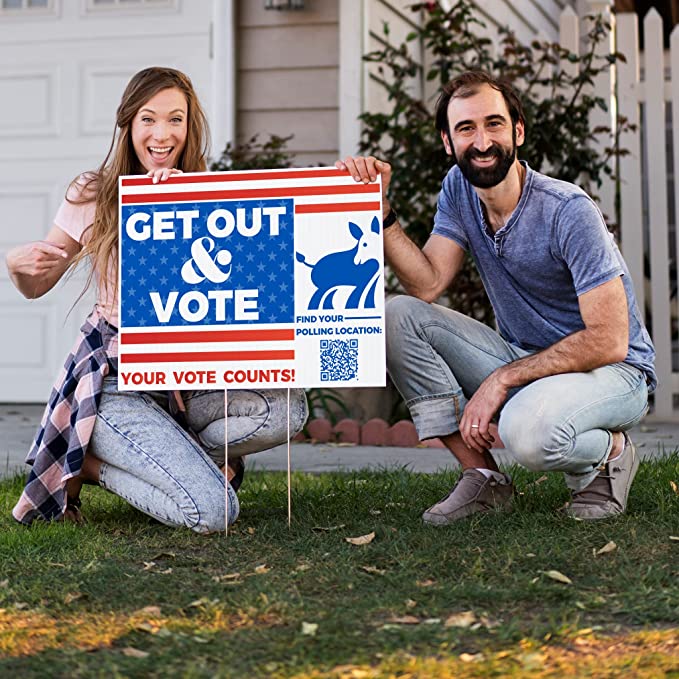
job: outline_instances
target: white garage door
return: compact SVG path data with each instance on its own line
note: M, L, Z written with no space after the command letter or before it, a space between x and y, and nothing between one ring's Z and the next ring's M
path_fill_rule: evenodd
M105 155L113 129L114 114L128 77L143 67L154 65L172 66L190 75L207 110L212 110L210 43L213 0L0 0L0 256L4 265L0 266L0 402L44 402L60 365L93 301L90 295L68 314L82 287L83 276L75 276L38 301L26 301L9 282L4 260L5 252L14 245L44 237L70 180L83 170L96 168Z

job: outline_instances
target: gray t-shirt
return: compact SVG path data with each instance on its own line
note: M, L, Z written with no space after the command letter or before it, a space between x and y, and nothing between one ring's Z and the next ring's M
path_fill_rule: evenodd
M493 307L502 338L529 351L540 350L585 327L579 310L578 296L618 276L622 276L629 312L629 350L625 361L646 373L650 391L654 389L657 382L654 366L655 350L636 303L632 282L624 260L598 208L590 197L577 186L535 172L524 163L527 171L520 201L506 224L495 234L485 220L479 197L456 165L446 176L439 195L433 233L449 238L472 254Z

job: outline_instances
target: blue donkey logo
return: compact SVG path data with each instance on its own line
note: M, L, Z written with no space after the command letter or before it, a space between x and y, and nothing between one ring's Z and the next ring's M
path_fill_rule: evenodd
M311 268L311 280L316 289L309 303L308 309L334 309L333 303L335 294L340 287L349 287L353 288L345 306L348 309L361 309L375 308L375 290L380 277L379 256L381 245L379 220L376 216L372 221L370 229L365 231L357 224L349 222L348 226L351 236L356 240L356 244L352 249L328 254L324 256L314 264L310 264L300 252L295 253L297 261Z

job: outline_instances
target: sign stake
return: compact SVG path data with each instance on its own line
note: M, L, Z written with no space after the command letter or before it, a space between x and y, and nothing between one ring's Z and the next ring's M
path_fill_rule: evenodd
M288 501L288 527L290 530L291 524L291 452L290 429L290 389L288 386L287 391L287 479Z
M228 536L229 512L229 495L228 491L229 487L228 473L229 469L228 464L228 390L224 389L224 415L225 437L225 460L224 464L225 486L225 536Z

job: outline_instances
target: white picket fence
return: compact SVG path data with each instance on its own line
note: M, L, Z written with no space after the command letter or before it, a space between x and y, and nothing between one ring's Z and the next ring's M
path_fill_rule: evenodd
M620 147L630 152L619 159L620 195L620 230L621 248L631 274L640 308L650 313L651 321L649 329L657 352L656 365L659 381L650 418L660 421L679 421L679 401L675 409L674 395L679 393L679 359L677 348L677 302L671 292L677 289L677 267L669 264L679 261L679 239L674 237L678 206L674 197L679 194L679 25L672 32L669 53L663 47L663 20L654 8L643 18L644 52L640 53L638 16L632 13L620 13L611 17L609 2L590 2L591 9L603 13L613 26L609 43L601 47L625 54L626 63L618 62L614 69L595 84L594 91L610 101L609 112L596 112L591 125L604 124L613 128L617 112L635 126L637 130L620 133ZM576 53L580 46L579 18L568 8L560 18L560 43ZM609 181L599 190L601 210L608 216L615 215L615 185ZM667 114L669 102L672 110L671 122ZM611 139L601 140L602 146L610 144ZM673 178L668 170L674 167Z
M640 54L638 40L638 20L636 14L619 14L616 23L617 50L625 54L627 62L617 66L617 105L619 113L638 126L637 132L624 135L620 145L631 152L620 161L621 189L621 246L633 280L640 307L649 309L652 320L650 328L657 354L656 363L659 385L654 398L653 418L660 421L679 421L679 411L675 408L674 395L679 393L679 366L673 366L677 335L676 299L672 299L672 289L676 290L677 266L670 268L670 262L679 260L679 242L672 237L676 227L676 216L670 221L670 214L676 215L676 197L679 186L679 26L672 32L669 54L663 49L663 28L661 16L653 8L643 20L644 54ZM670 102L672 111L671 131L667 124L667 106ZM645 275L644 256L650 264L650 279ZM668 156L675 173L671 183L668 169Z

